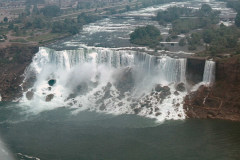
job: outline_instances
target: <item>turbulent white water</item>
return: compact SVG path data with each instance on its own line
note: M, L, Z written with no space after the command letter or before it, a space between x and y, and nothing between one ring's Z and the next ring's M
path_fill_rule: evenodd
M78 111L85 110L90 110L115 114L136 114L149 117L156 118L161 121L167 119L184 119L185 115L182 106L183 97L186 95L186 91L179 92L177 93L175 88L177 84L181 82L185 83L186 59L174 59L167 56L156 57L143 53L139 53L135 51L119 50L100 48L84 48L77 50L56 51L48 48L41 47L39 51L35 56L32 63L26 71L25 81L29 81L32 77L35 77L34 85L26 91L25 95L21 101L30 106L34 106L31 111L38 112L63 106L77 108ZM166 89L160 87L160 91L157 92L153 90L158 83ZM49 80L56 80L56 82L52 87L49 83ZM34 94L32 99L27 96L31 91ZM47 100L50 94L50 100Z
M214 61L208 60L205 62L204 74L203 77L203 82L207 85L212 85L214 83L215 79L215 65L216 65Z

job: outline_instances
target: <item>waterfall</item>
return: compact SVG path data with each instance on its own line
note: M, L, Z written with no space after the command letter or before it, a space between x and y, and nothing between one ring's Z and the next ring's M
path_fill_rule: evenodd
M203 78L203 82L207 85L212 85L214 83L215 79L215 65L216 65L214 61L208 60L206 60L205 63Z
M38 73L40 73L42 69L46 68L46 65L51 65L51 67L55 67L57 69L61 68L65 70L70 70L77 65L87 63L94 62L98 65L103 64L110 68L118 68L130 66L132 67L135 66L143 70L146 74L159 75L159 78L168 82L185 82L186 59L177 59L171 58L167 56L158 57L150 55L145 53L128 50L118 50L105 49L93 48L74 50L55 51L55 50L44 47L40 47L39 51L34 58L30 68ZM97 54L94 57L93 54Z
M31 77L35 77L35 81L32 87L28 88L21 100L25 105L32 106L36 106L31 110L38 112L48 109L53 109L57 107L66 106L76 108L80 110L90 110L115 114L136 114L161 120L170 119L184 119L185 116L182 103L186 93L183 91L176 94L175 86L181 82L185 83L186 59L182 58L177 59L169 57L165 55L161 56L153 56L146 53L129 50L122 50L102 48L82 48L75 50L66 50L58 51L44 47L40 47L39 51L35 56L32 62L25 72L25 78L24 82L28 82ZM155 91L156 84L166 88L160 88L159 91Z

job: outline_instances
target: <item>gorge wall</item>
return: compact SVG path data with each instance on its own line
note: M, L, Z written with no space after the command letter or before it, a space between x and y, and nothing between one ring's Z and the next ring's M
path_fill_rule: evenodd
M34 46L18 45L12 45L12 46L0 49L0 92L2 101L11 101L22 96L22 90L20 86L19 85L21 84L24 77L22 76L27 66L31 63L33 55L37 52L38 52L38 47Z
M238 121L240 121L240 56L235 56L230 58L224 59L216 59L216 80L213 86L210 87L202 86L196 91L188 95L185 99L185 103L184 108L188 117L191 118L203 118L224 119Z

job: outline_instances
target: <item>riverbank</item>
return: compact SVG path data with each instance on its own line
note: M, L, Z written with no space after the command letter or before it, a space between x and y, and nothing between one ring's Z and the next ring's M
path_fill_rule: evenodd
M198 90L189 94L185 99L184 109L185 109L188 118L201 118L220 119L236 121L240 121L240 56L238 55L230 58L218 59L216 61L216 81L212 86L208 87L204 86L200 86Z
M0 65L0 92L2 100L3 101L12 101L22 96L22 88L19 86L22 82L24 77L22 76L27 67L32 61L34 54L38 52L38 46L32 45L25 45L15 44L4 48L0 48L0 60L1 58Z

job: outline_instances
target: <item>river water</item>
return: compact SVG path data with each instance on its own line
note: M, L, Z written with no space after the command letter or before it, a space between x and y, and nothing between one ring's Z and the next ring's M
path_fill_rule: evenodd
M0 103L0 155L0 159L47 160L126 160L183 159L224 159L240 159L240 123L236 122L213 120L186 120L183 108L183 99L192 87L186 81L186 67L187 59L176 56L187 52L185 48L169 45L172 56L168 56L165 51L154 52L146 48L134 46L129 43L129 35L135 27L150 24L157 26L166 37L172 25L160 26L149 18L160 10L164 10L171 6L185 6L198 9L204 1L191 1L191 2L171 3L146 8L136 11L124 13L122 17L110 17L85 26L82 32L68 40L61 41L46 47L41 47L30 66L26 69L24 81L22 85L25 93L18 103ZM215 77L215 62L206 60L203 77L201 84L208 85L213 84ZM214 9L221 10L221 16L236 14L230 9L226 8L225 3L210 1L209 3ZM177 90L178 84L182 84L186 89ZM227 19L224 23L229 25L233 23ZM154 55L146 54L150 52Z
M22 112L18 107L14 107L14 104L1 104L0 114L1 120L0 131L2 140L5 142L5 147L9 147L10 151L5 151L18 157L17 159L32 160L37 160L37 158L44 160L118 160L126 159L129 160L147 160L151 159L156 160L162 159L173 160L177 159L182 160L200 160L204 159L209 160L236 160L240 158L239 149L240 151L240 123L236 122L223 121L219 120L195 120L173 121L167 121L161 124L157 123L151 119L142 118L138 116L130 115L113 116L94 112L81 112L73 116L67 108L61 108L35 115L25 117L26 113Z

